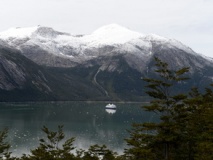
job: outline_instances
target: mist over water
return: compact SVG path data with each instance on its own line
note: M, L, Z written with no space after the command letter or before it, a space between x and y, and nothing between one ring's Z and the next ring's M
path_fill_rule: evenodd
M40 130L44 125L50 129L50 130L57 131L58 125L64 125L65 140L71 137L75 137L74 146L78 149L88 149L90 145L99 144L105 144L109 148L121 154L126 146L124 139L129 136L127 129L130 129L133 122L141 122L155 120L155 115L146 112L141 109L142 103L114 103L117 107L116 110L111 111L104 109L107 103L101 102L94 102L90 103L84 102L61 102L59 103L0 103L0 130L7 128L9 129L8 140L12 146L11 150L14 155L20 156L24 153L26 154L30 152L30 150L36 148L39 144L39 139L44 138L45 134Z

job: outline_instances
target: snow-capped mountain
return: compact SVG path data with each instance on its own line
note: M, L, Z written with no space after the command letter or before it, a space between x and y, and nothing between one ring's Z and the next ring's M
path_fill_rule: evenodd
M31 40L31 43L47 43L47 41L49 41L53 43L57 43L57 46L60 47L60 45L64 45L64 44L79 48L83 46L88 48L89 47L98 47L108 45L116 45L123 44L132 40L133 39L137 39L141 37L145 37L141 34L133 31L128 30L128 29L115 24L110 24L112 25L105 26L100 28L94 32L92 34L88 35L77 36L66 33L59 32L54 30L51 28L39 26L28 28L12 28L6 31L0 33L0 38L9 42L11 42L11 45L15 44L12 40Z
M154 53L154 46L159 46L161 50L163 48L180 50L193 55L197 55L194 51L180 42L176 40L167 38L152 34L146 35L136 32L130 30L124 27L115 24L111 24L100 28L93 32L92 34L88 35L77 36L66 33L56 31L51 28L39 26L28 28L12 28L4 32L0 32L0 40L6 43L11 47L19 50L28 58L39 64L50 66L66 67L70 67L75 66L80 63L96 58L100 56L107 56L122 55L126 57L133 57L137 59L145 59L146 61L152 57ZM126 59L131 66L139 65L141 64L132 64L131 60Z
M167 62L171 66L171 70L183 67L190 67L190 76L192 79L189 83L188 87L195 86L202 86L206 84L212 83L213 71L213 63L212 59L203 56L195 52L189 47L176 40L153 34L142 34L116 24L111 24L100 28L88 35L73 35L69 33L60 32L48 27L39 26L27 28L12 28L6 31L0 33L0 56L3 52L4 58L0 58L0 65L4 68L0 68L0 71L4 78L4 82L0 83L0 94L5 95L5 85L7 90L12 90L17 89L22 91L26 83L33 88L33 92L37 93L44 92L45 96L61 100L59 97L64 97L61 99L72 100L85 100L86 97L93 100L120 99L130 100L130 97L134 100L141 96L144 92L140 78L142 76L151 76L155 75L154 56L158 57L162 60ZM19 55L19 61L11 58ZM33 69L25 67L32 63ZM29 73L30 76L26 79L25 73ZM37 70L42 70L44 67L44 71L33 73ZM21 65L15 64L20 62L25 57ZM11 57L7 57L6 52L10 53ZM16 66L19 66L17 72L15 70ZM19 71L24 75L20 76ZM60 83L61 85L55 85Z

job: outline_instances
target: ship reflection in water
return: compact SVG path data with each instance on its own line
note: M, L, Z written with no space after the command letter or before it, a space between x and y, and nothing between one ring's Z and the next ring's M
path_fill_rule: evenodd
M116 105L109 103L111 104L107 104L105 107L106 112L110 114L115 114L116 112Z

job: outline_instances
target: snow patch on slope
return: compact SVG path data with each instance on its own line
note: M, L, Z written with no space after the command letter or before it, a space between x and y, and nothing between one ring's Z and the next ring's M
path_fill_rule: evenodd
M164 37L154 34L151 34L144 36L144 40L160 44L165 44L169 47L173 48L177 48L189 53L194 54L196 54L191 48L181 43L181 42L174 39L171 39Z

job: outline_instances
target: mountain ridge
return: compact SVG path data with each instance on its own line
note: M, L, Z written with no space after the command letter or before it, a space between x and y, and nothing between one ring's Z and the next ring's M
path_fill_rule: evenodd
M194 51L180 42L176 40L167 38L160 36L152 34L145 35L137 32L132 31L124 27L114 24L109 24L111 25L104 26L98 29L89 35L75 36L68 33L59 32L49 27L40 26L28 28L21 28L11 29L7 31L0 33L0 39L9 43L12 48L14 45L17 47L16 41L22 39L23 43L17 46L20 48L20 50L26 41L26 45L35 44L39 46L44 50L55 54L59 56L68 56L65 58L74 58L77 56L91 58L90 55L84 54L85 50L90 50L90 48L98 48L106 46L114 46L118 47L125 44L134 45L141 44L147 47L151 47L150 42L153 41L157 43L165 43L171 47L175 46L188 52L195 53ZM76 54L72 54L66 51L66 47L73 49L72 50ZM13 41L9 40L13 38ZM95 54L91 56L96 56Z
M144 82L139 78L144 77L156 77L154 62L154 57L157 57L169 64L171 70L184 67L190 67L190 71L187 76L193 78L174 91L184 92L192 87L201 87L203 89L213 82L213 62L211 58L207 58L195 52L189 47L176 40L163 37L153 34L147 35L132 31L124 27L114 24L100 28L89 35L83 35L79 36L57 31L49 27L39 26L25 29L21 28L15 28L0 34L0 66L1 81L0 86L0 95L5 98L0 100L10 101L15 96L17 101L30 100L98 100L141 101L145 97ZM27 95L26 99L21 97Z

